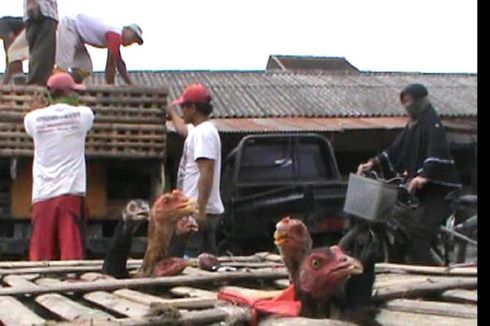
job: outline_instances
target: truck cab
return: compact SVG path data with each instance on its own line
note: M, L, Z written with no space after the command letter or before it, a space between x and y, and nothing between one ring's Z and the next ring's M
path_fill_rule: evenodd
M224 160L221 183L221 193L225 208L225 212L219 231L218 243L221 253L244 251L248 248L252 251L273 249L273 234L276 224L282 217L289 216L302 219L309 229L315 242L323 244L329 240L334 241L339 237L344 229L344 218L343 207L347 185L341 178L332 146L328 139L320 135L312 133L299 133L295 134L256 134L245 136Z

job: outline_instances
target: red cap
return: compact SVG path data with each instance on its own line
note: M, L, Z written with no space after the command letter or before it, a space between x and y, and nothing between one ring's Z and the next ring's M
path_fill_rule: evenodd
M192 84L185 88L183 93L178 99L174 100L171 104L178 105L185 103L207 103L211 101L211 97L207 89L204 85L200 84Z
M59 72L50 76L47 82L47 86L49 89L68 90L81 90L85 89L85 86L81 84L76 84L72 77L69 73L63 72Z

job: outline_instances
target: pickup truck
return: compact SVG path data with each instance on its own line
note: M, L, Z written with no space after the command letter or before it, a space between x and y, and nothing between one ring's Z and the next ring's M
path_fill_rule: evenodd
M226 158L223 163L221 183L221 193L225 208L224 217L218 231L218 244L220 253L244 254L261 250L270 250L274 248L273 235L276 224L284 215L302 219L309 228L315 244L327 244L334 241L340 237L345 228L343 207L348 182L342 180L331 143L328 139L318 134L310 133L298 133L296 134L262 134L245 136Z

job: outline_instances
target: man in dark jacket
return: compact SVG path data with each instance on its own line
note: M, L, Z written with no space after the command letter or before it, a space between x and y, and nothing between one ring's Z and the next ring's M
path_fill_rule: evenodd
M444 197L450 191L461 186L458 180L454 161L450 153L444 128L438 115L428 98L428 92L425 86L418 84L410 84L400 92L400 100L408 115L409 120L403 131L388 148L380 154L364 163L359 165L357 172L359 174L365 171L378 168L382 170L385 176L400 175L407 177L409 181L408 190L416 194L419 200L419 207L410 214L409 225L411 240L407 250L409 262L420 264L430 264L434 263L430 250L432 240L440 224L450 212Z

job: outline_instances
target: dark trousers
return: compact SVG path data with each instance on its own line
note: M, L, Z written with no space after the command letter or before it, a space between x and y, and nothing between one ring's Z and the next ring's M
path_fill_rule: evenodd
M450 215L450 210L447 203L444 198L447 192L439 187L432 185L428 185L420 192L419 197L420 203L419 207L410 214L410 234L411 238L409 242L407 250L408 260L410 263L426 265L431 265L435 263L430 251L432 241L440 225Z
M43 17L38 20L28 20L26 24L26 37L29 48L29 74L27 84L32 85L38 85L45 86L50 75L52 74L55 62L56 44L56 37L57 21L47 17Z

